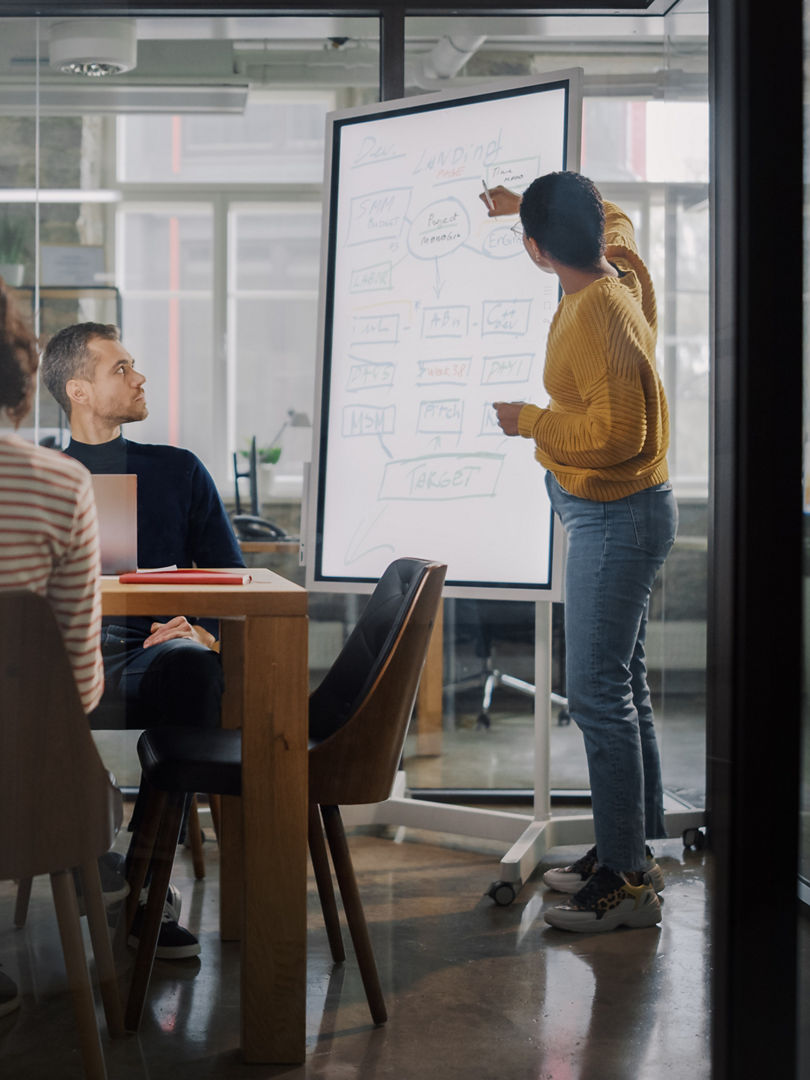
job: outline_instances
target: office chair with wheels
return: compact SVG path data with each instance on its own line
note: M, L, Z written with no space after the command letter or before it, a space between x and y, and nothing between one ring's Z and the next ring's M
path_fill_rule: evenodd
M95 1080L106 1077L80 923L73 868L81 871L84 900L109 1034L123 1035L124 1027L99 876L98 857L110 849L122 819L122 798L98 755L75 685L73 673L56 620L46 599L28 590L0 591L0 876L0 880L19 879L26 905L32 877L49 873L86 1076ZM17 918L25 914L18 903Z
M480 707L475 726L482 730L491 728L490 714L494 693L501 685L533 698L535 694L534 684L502 670L497 655L498 643L521 643L533 650L535 627L535 603L531 601L493 600L455 600L456 643L470 642L481 665L478 670L445 688L447 694L473 688L481 689ZM567 700L563 695L551 692L551 703L559 707L558 723L562 725L570 723ZM555 604L553 611L554 634L560 652L564 649L561 613Z
M402 751L447 567L417 559L398 559L385 570L337 659L309 700L309 847L333 958L337 963L345 958L324 836L325 831L372 1017L376 1025L385 1022L387 1013L338 805L378 802L388 798ZM145 730L137 747L150 795L134 848L126 926L135 914L135 903L150 860L154 873L126 1010L125 1025L132 1030L138 1027L150 977L165 891L169 881L185 794L196 789L231 796L241 794L241 733L237 730L200 731L170 727Z

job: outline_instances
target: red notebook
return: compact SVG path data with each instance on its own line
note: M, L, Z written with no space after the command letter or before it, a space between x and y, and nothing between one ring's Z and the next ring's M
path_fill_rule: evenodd
M189 585L243 585L248 583L253 579L249 573L213 571L190 569L179 570L130 572L119 575L118 582L125 584L166 584Z

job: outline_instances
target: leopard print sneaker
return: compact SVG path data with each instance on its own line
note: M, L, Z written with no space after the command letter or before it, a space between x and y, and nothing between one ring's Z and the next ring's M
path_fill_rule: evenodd
M637 885L630 884L625 877L605 867L599 867L590 879L567 903L550 909L544 913L545 922L556 928L583 933L606 932L622 926L633 928L651 927L661 922L661 904L647 873L642 875L642 883Z

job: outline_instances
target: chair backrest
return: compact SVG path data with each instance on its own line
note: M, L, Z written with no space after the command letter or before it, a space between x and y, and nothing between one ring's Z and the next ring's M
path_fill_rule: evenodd
M77 691L71 666L52 610L46 599L26 590L0 591L0 880L32 877L38 874L71 868L108 850L122 819L122 800L98 754Z
M310 700L310 736L319 742L309 752L310 798L320 804L343 804L377 802L388 797L400 758L441 596L447 566L418 559L400 559L391 564L382 576L345 647Z
M531 601L477 600L460 599L455 602L456 640L473 640L476 656L487 659L492 653L494 644L500 641L528 643L532 655L535 626L535 604Z

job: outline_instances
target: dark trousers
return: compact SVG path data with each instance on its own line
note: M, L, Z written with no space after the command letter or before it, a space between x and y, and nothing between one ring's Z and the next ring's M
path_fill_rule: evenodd
M219 655L196 641L179 638L147 648L142 647L149 630L111 624L103 626L101 639L105 673L105 692L98 706L89 716L90 728L128 730L165 725L210 728L219 727L224 683ZM129 828L140 822L145 796L140 789Z

